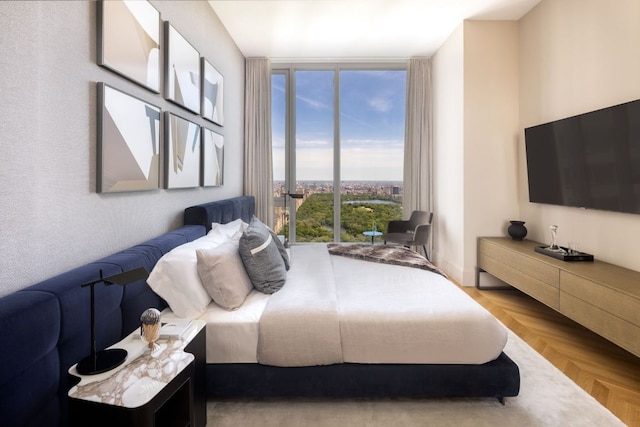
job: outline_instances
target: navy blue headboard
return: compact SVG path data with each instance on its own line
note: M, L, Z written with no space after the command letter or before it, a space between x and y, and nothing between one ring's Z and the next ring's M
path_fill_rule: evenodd
M67 414L68 404L67 394L70 384L67 372L70 367L90 352L90 293L81 284L98 279L101 269L106 276L141 267L151 271L160 258L175 247L204 236L205 231L203 226L184 226L100 259L65 272L0 298L0 425L4 427L37 427L42 426L63 427L68 424ZM113 344L139 327L141 313L149 307L166 308L166 302L151 290L144 279L125 286L95 286L96 335L98 351Z
M206 227L206 232L210 231L212 223L227 223L239 218L248 223L250 222L255 212L255 200L253 196L240 196L233 198L211 202L186 208L184 214L184 225L202 225Z

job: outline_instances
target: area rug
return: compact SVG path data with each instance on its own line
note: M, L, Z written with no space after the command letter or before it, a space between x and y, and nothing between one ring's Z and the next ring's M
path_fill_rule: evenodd
M534 426L624 426L621 421L534 350L514 333L509 330L509 339L504 352L519 365L521 376L521 388L519 396L507 398L504 407L495 399L356 399L337 400L321 399L216 400L209 401L207 406L208 426L228 427L356 427L479 426L519 427Z

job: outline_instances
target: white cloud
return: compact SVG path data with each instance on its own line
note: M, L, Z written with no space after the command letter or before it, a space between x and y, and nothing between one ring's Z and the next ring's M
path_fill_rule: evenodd
M306 97L298 95L297 94L296 99L302 101L310 106L315 109L322 110L332 110L334 106L330 106L320 101Z
M380 97L371 98L367 100L368 105L373 109L380 112L386 112L390 111L393 106L392 100L388 97L378 96Z

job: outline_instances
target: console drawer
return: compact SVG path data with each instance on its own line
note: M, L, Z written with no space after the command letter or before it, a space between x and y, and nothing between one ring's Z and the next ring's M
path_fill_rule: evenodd
M640 327L633 324L576 297L566 292L560 292L560 312L575 321L606 338L625 349L636 355L640 355Z
M503 264L507 265L536 279L554 287L559 287L559 269L551 265L545 263L533 257L527 256L512 250L491 243L484 240L480 240L479 250L480 254L490 257ZM482 264L479 260L481 268L487 271Z
M559 307L559 289L556 287L532 277L510 266L496 260L481 253L479 259L479 264L482 269L517 288L547 305L557 310Z
M584 301L588 301L592 305L613 314L617 317L624 319L635 325L640 327L640 300L623 294L607 287L581 277L574 274L562 271L561 276L560 284L561 291L569 294Z

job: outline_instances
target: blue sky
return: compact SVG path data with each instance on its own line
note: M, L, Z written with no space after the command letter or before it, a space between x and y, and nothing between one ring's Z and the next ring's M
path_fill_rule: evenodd
M340 75L340 105L341 179L346 181L363 180L386 181L402 181L406 72L402 70L371 71L367 70L341 70ZM334 102L333 71L296 71L296 133L297 177L298 181L321 180L333 180L333 106ZM273 80L273 123L274 180L284 180L284 76L276 76Z

